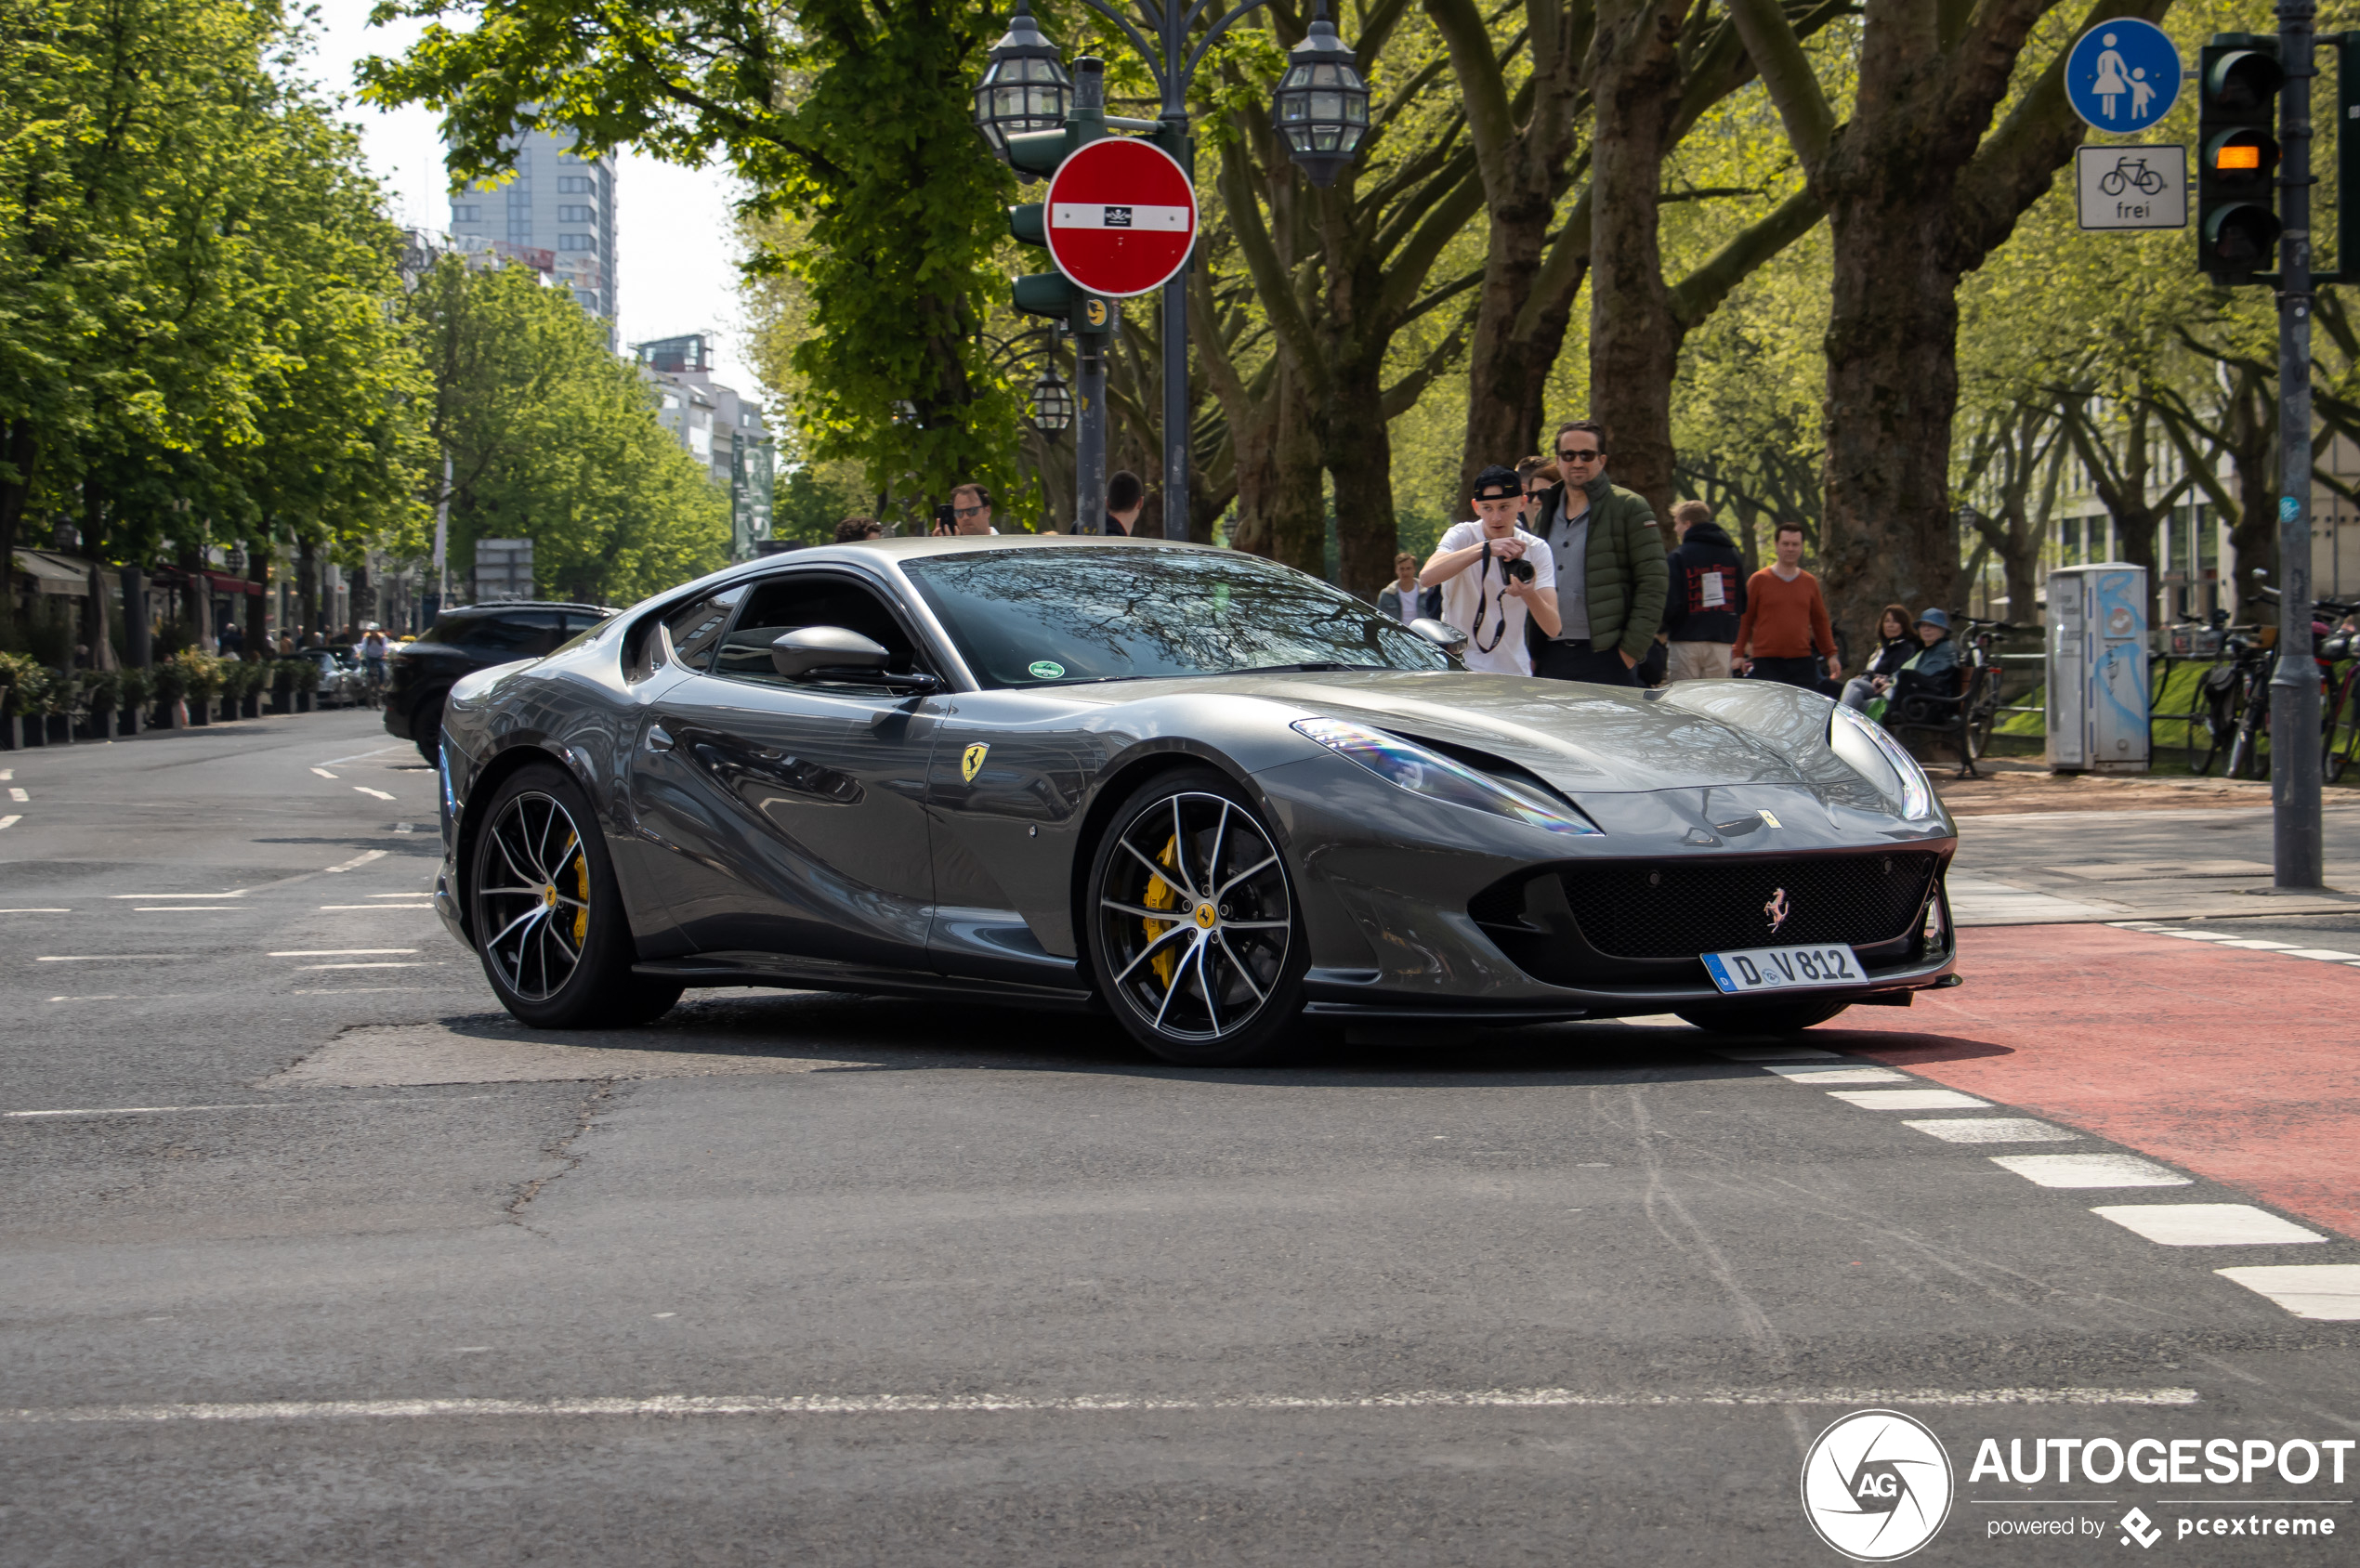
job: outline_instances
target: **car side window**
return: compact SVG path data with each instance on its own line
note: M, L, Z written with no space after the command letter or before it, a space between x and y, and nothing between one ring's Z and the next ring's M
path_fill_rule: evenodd
M511 659L542 657L554 650L565 636L563 614L554 611L517 611L483 617L465 629L461 640L465 647L481 653L505 655Z
M738 584L694 602L663 617L662 624L671 640L673 659L683 667L699 672L711 671L713 655L734 610L745 595L745 585Z
M787 684L775 673L769 645L784 632L816 626L842 627L872 639L889 650L888 671L906 673L924 668L913 643L876 593L849 579L815 573L795 573L756 583L737 623L720 639L713 673L778 685Z

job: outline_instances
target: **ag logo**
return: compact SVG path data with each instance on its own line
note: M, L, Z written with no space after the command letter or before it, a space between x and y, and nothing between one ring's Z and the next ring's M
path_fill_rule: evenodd
M990 749L989 744L974 744L964 749L962 760L963 781L972 783L984 764Z
M1802 1489L1806 1516L1820 1537L1840 1553L1859 1562L1884 1562L1906 1557L1933 1538L1945 1521L1953 1499L1954 1477L1947 1456L1930 1429L1897 1412L1872 1409L1846 1417L1828 1428L1814 1444L1803 1464Z

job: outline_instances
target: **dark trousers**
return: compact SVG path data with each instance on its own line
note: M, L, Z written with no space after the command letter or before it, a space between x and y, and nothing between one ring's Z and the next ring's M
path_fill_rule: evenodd
M1625 663L1617 648L1593 649L1588 641L1550 640L1538 645L1534 651L1534 675L1542 678L1611 686L1635 686L1638 683L1632 668Z
M1754 678L1770 680L1813 691L1821 690L1826 671L1825 660L1815 656L1788 658L1758 657L1752 660L1750 674Z

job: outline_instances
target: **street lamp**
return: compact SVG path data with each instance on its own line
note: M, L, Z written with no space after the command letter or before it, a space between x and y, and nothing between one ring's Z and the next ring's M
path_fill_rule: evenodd
M1063 67L1059 48L1042 34L1029 11L1029 0L1017 0L1008 31L990 51L990 65L973 92L975 122L998 156L1005 162L1008 136L1056 130L1064 124L1070 95L1070 82ZM1021 180L1034 177L1018 170Z
M1341 41L1322 3L1305 38L1291 51L1289 68L1273 98L1272 125L1288 145L1291 157L1317 188L1331 188L1338 173L1351 163L1368 129L1370 91L1357 70L1354 51Z
M1327 188L1357 154L1369 130L1370 90L1357 68L1355 52L1339 38L1320 0L1308 36L1290 53L1290 68L1273 97L1272 123L1288 146L1290 157L1317 187ZM1118 8L1108 0L1084 1L1119 29L1148 67L1159 90L1161 110L1155 123L1107 116L1108 129L1153 132L1193 177L1187 96L1205 55L1236 23L1269 0L1236 0L1225 13L1211 0L1133 0L1136 11ZM1007 33L992 51L990 66L975 90L976 120L997 157L1008 161L1008 135L1061 128L1072 98L1056 46L1038 31L1026 0L1018 0ZM1162 288L1164 527L1167 538L1186 539L1188 526L1188 413L1187 268ZM1051 93L1057 94L1055 117L1040 117ZM1103 506L1084 503L1076 516L1087 517ZM1040 98L1017 100L1017 82ZM1213 18L1200 37L1192 36L1200 21ZM1086 412L1089 418L1103 418L1102 404Z
M1069 426L1074 412L1074 405L1069 386L1052 366L1032 386L1029 409L1031 423L1051 441Z

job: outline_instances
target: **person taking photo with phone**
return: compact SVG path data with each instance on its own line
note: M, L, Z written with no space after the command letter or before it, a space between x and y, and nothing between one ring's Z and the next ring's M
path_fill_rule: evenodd
M1457 523L1446 531L1417 579L1418 585L1442 587L1442 620L1468 635L1462 660L1470 671L1530 675L1534 670L1525 634L1528 622L1554 637L1560 623L1552 555L1543 541L1515 526L1524 489L1515 470L1494 464L1478 473L1471 488L1475 520Z

